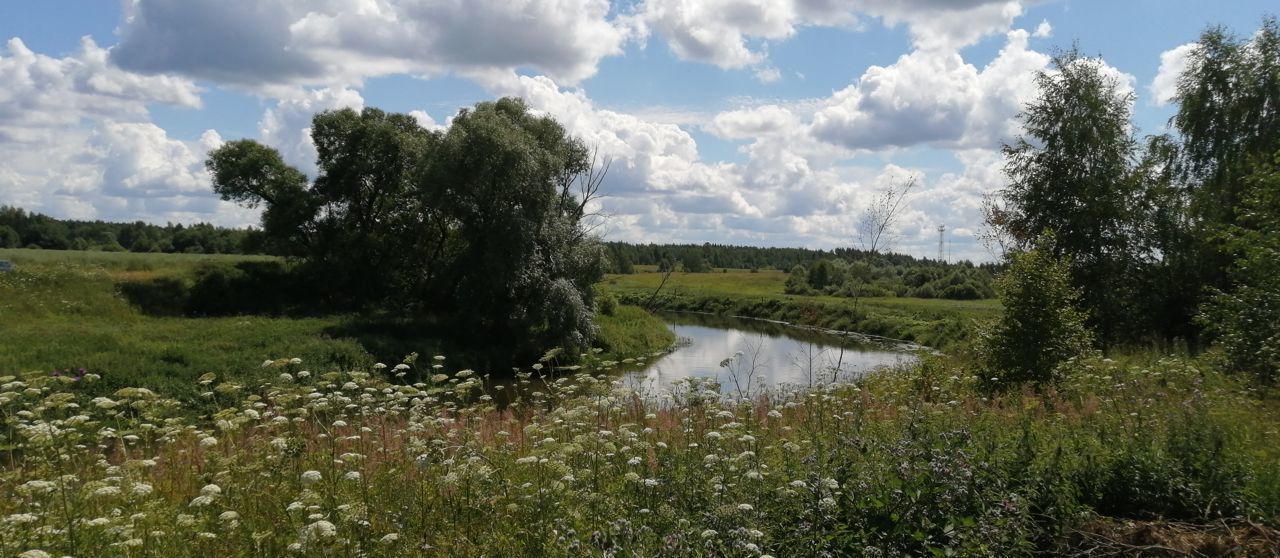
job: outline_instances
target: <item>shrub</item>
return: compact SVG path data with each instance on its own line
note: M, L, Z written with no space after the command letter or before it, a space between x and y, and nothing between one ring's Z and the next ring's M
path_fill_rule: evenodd
M1068 263L1054 257L1043 247L1053 239L1046 236L1036 248L1013 255L1009 270L999 279L997 288L1003 305L1003 312L996 322L980 333L977 351L984 370L983 379L990 389L998 389L1024 382L1032 382L1039 388L1055 381L1059 364L1087 350L1092 338L1084 324L1084 315L1075 306L1079 294L1070 286Z

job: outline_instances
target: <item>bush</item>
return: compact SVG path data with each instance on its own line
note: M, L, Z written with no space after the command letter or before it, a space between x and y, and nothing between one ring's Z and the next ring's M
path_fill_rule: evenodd
M1084 325L1084 315L1075 306L1079 294L1070 286L1068 262L1055 258L1044 246L1053 239L1047 236L1035 249L1013 255L1009 270L999 279L997 288L1003 305L1003 312L996 322L980 333L977 351L984 370L983 379L989 389L999 389L1025 382L1032 382L1039 388L1056 381L1059 364L1089 348L1091 336Z

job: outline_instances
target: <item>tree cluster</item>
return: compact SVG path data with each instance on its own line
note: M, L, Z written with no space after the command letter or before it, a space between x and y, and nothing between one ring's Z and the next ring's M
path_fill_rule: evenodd
M525 358L547 348L560 347L574 352L587 348L595 332L593 284L601 278L607 262L603 248L589 232L593 204L606 168L597 164L591 151L551 117L533 115L519 99L506 98L459 112L446 132L426 130L412 116L373 109L328 111L314 116L312 130L319 172L314 181L284 163L277 151L250 140L232 141L211 153L207 163L217 193L227 200L264 208L261 224L271 252L299 260L298 271L323 283L324 304L390 312L402 317L444 322L459 335Z
M98 221L62 220L10 206L0 206L0 248L33 248L59 250L86 250L178 253L229 254L254 252L256 236L253 231L218 227L202 223L190 225L177 224L153 225L140 221L132 223L115 223Z
M959 264L947 264L925 260L918 261L913 265L874 265L875 259L850 261L838 258L816 260L809 267L798 265L793 267L784 288L787 294L807 295L820 294L853 298L866 297L905 297L962 300L975 300L995 297L994 281L995 271L993 266L975 266L966 262Z
M1106 72L1100 59L1084 57L1075 49L1055 55L1051 69L1036 76L1040 95L1020 116L1026 134L1004 148L1008 184L986 207L993 238L1013 253L1035 250L1062 261L1079 296L1078 306L1101 346L1182 339L1195 348L1203 344L1202 324L1220 341L1238 367L1270 377L1276 369L1259 363L1276 356L1280 312L1277 308L1275 222L1280 150L1280 24L1271 16L1246 40L1217 27L1206 30L1201 36L1178 83L1172 133L1137 139L1131 119L1132 94L1123 94L1117 78ZM1046 232L1055 238L1051 244L1038 241Z
M661 266L666 262L673 265L700 259L707 264L707 270L722 269L774 269L786 271L797 265L808 266L821 259L838 259L848 261L864 260L877 267L888 266L917 266L946 265L933 260L917 258L904 254L877 252L848 248L825 250L802 248L739 246L710 243L698 244L636 244L621 242L608 242L607 246L612 264L610 273L630 273L622 269L623 263L628 264L627 269L634 271L634 265L648 265ZM972 265L962 261L959 265Z

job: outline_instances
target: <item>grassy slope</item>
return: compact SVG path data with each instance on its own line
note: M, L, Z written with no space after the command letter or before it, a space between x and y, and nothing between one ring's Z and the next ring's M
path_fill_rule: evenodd
M398 361L402 349L433 355L440 343L429 338L409 343L403 338L389 339L370 329L354 335L346 316L327 316L311 318L252 316L201 318L144 316L118 292L119 283L186 274L201 261L227 262L266 258L258 256L223 256L22 250L0 250L0 258L14 262L19 271L0 275L0 373L83 369L103 375L103 392L126 385L141 385L188 397L195 393L194 379L207 372L219 372L235 378L255 377L258 364L268 359L297 357L319 370L368 366L378 358ZM600 317L601 339L609 357L631 356L664 348L672 342L668 328L638 309L622 307L615 316Z
M709 311L783 320L830 328L855 331L911 340L943 349L965 339L974 322L995 317L1000 308L997 300L964 301L909 298L865 298L858 301L844 297L787 295L782 291L788 274L775 270L763 270L755 273L739 270L725 272L673 274L661 292L659 303L668 309ZM643 303L661 283L662 275L653 271L626 275L609 275L601 285L607 291L630 303Z

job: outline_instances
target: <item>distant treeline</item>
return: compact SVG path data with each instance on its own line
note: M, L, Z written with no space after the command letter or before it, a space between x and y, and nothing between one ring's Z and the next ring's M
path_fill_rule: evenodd
M973 299L994 297L991 282L996 267L991 264L951 263L899 254L874 254L854 249L819 250L802 248L778 248L705 244L635 244L611 241L607 245L611 273L633 273L635 265L656 266L661 272L673 268L689 272L708 272L718 269L776 269L800 274L787 284L790 294L826 294L838 296L905 296L925 298ZM140 221L128 223L97 221L63 220L14 207L0 205L0 248L37 248L42 249L221 254L270 254L260 230L217 227L207 223L154 225Z
M953 264L896 253L870 253L856 249L838 248L831 250L722 245L709 243L699 244L634 244L623 242L608 242L607 246L611 257L614 273L633 273L633 265L653 265L664 271L672 265L683 271L704 272L720 268L739 269L775 269L787 271L798 265L809 266L820 260L864 261L876 266L932 266L947 268L959 266L974 267L969 261Z
M42 249L221 254L261 253L261 235L256 230L224 228L204 223L190 225L176 224L156 225L143 222L121 223L97 221L63 220L9 206L0 206L0 248L38 248Z
M872 253L855 249L818 250L801 248L773 248L711 244L635 244L613 242L607 244L613 273L633 273L636 265L656 266L659 271L674 269L693 273L710 272L719 269L776 269L792 273L785 290L790 294L823 294L848 297L873 296L962 299L993 298L995 294L992 284L997 266L993 264L976 265L968 261L953 263L892 253Z

